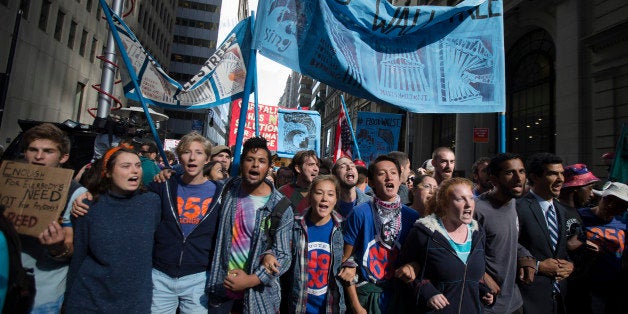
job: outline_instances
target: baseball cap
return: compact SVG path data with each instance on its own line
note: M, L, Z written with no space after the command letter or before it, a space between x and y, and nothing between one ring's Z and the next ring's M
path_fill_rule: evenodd
M616 182L610 182L607 187L600 191L596 190L592 190L594 194L599 196L604 197L611 195L616 197L624 202L628 202L628 185L622 183Z
M564 173L565 180L563 184L563 188L585 186L592 183L600 181L593 173L588 170L586 164L574 164L566 167Z
M226 152L230 155L228 156L233 156L229 147L225 145L219 145L214 147L213 147L211 151L211 156L214 156L222 152Z
M366 166L365 162L359 159L356 159L353 161L356 167L366 167Z

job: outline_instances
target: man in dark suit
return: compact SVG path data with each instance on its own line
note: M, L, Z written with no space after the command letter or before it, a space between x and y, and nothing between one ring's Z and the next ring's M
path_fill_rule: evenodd
M537 314L546 313L564 313L563 298L566 289L563 279L567 278L573 270L573 265L568 259L566 247L567 240L566 211L565 207L555 200L559 195L564 179L564 172L561 157L548 153L539 153L528 158L526 168L531 189L529 193L517 201L517 212L519 223L519 243L528 250L536 260L536 278L527 278L518 284L524 301L524 312Z

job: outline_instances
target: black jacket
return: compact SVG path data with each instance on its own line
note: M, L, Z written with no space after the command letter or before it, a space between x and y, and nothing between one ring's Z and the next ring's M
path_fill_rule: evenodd
M425 309L425 313L481 313L483 309L483 304L480 296L488 291L485 285L479 282L485 271L485 254L484 250L485 234L474 219L471 224L472 236L472 247L466 264L460 260L444 235L446 231L439 223L436 217L434 214L417 220L406 240L399 259L403 264L415 261L421 265L421 269L417 275L417 279L414 284L417 295L418 312ZM431 297L441 293L448 299L450 305L439 311L435 311L427 306L427 302Z
M150 189L160 195L162 202L161 221L155 233L155 240L153 252L153 267L162 272L172 277L179 277L196 273L207 271L212 260L216 236L218 219L221 208L218 204L223 185L221 182L213 181L216 185L216 191L207 213L203 219L188 236L184 238L178 218L177 197L178 179L173 176L165 183L150 183Z
M553 201L557 216L559 230L557 248L555 252L552 251L550 236L545 217L538 201L533 194L529 193L517 201L517 211L519 223L519 244L526 248L537 261L542 261L548 258L553 258L569 260L566 248L568 231L567 228L567 219L566 208L556 200ZM519 287L524 301L524 311L527 313L554 313L553 284L553 279L544 275L537 273L532 284L527 284L519 283ZM562 295L566 292L566 281L564 280L559 282Z

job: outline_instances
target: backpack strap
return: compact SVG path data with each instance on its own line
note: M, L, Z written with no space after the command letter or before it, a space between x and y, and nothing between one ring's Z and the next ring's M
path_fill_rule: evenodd
M292 204L289 199L284 196L277 204L269 216L270 221L270 225L268 229L268 241L269 247L272 247L274 243L274 239L281 222L281 220L285 212Z

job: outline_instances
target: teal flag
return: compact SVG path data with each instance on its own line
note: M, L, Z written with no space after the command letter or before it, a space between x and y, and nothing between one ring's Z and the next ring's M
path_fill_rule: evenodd
M503 2L499 0L465 0L454 6L394 6L385 0L259 0L253 43L254 48L267 57L292 69L326 84L359 97L382 103L386 103L412 112L423 113L472 113L505 111L505 80L503 26Z
M611 181L619 182L628 184L628 129L625 124L622 124L622 129L621 134L617 142L615 153L615 159L614 159L610 173L610 177Z
M196 75L192 76L188 82L182 85L168 76L159 64L142 45L127 25L117 16L113 16L113 27L118 33L123 46L118 48L131 62L133 69L126 69L135 73L141 90L141 95L148 104L161 107L180 109L205 109L232 101L243 97L247 67L249 63L252 36L251 29L252 22L250 17L237 24L224 41L200 68ZM123 76L125 96L130 99L139 101L140 97L135 89L132 75Z

